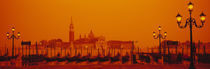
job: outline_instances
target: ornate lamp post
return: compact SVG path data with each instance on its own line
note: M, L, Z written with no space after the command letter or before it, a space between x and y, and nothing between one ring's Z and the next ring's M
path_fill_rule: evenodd
M192 45L192 26L195 25L195 27L200 28L202 28L203 27L205 22L206 16L203 12L200 14L200 17L201 25L197 25L196 21L192 16L193 7L193 3L191 2L189 2L188 7L190 16L188 16L190 17L186 19L186 22L184 26L179 25L181 24L182 16L178 13L176 17L178 25L180 28L186 28L187 26L188 25L189 25L190 31L190 38L191 52L191 58L190 63L191 61L189 69L195 69L194 62L195 47Z
M158 29L159 33L158 31L158 35L157 36L155 32L153 32L153 35L154 39L159 39L159 54L161 54L161 39L165 39L167 35L167 32L164 32L164 35L161 34L161 26L159 26Z
M12 32L11 37L8 31L6 34L7 38L8 39L12 39L12 57L14 57L14 39L19 39L20 37L20 32L17 33L17 38L14 34L15 30L15 27L12 27Z

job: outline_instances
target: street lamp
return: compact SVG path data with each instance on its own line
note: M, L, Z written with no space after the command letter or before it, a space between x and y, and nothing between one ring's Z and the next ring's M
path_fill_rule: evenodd
M161 26L158 27L158 32L159 30L157 37L155 32L153 32L153 35L154 39L159 39L159 54L161 54L161 39L165 39L167 35L167 32L164 32L164 35L161 34Z
M14 39L19 39L20 37L20 32L17 33L17 38L14 34L15 30L15 27L12 27L11 31L12 29L12 32L11 37L8 31L6 34L7 38L8 39L12 39L12 57L14 57Z
M194 7L193 3L191 1L190 3L189 1L188 6L189 11L192 11Z
M194 62L195 47L192 45L192 26L195 25L195 27L200 28L202 28L203 27L205 22L206 16L203 12L200 14L201 25L197 25L196 21L192 16L193 7L193 3L191 2L189 2L188 6L190 17L186 19L186 22L184 26L179 25L181 24L182 16L178 13L176 17L178 25L180 28L186 28L188 24L190 28L190 39L191 51L191 55L190 59L191 57L190 62L191 62L190 65L189 69L195 69Z

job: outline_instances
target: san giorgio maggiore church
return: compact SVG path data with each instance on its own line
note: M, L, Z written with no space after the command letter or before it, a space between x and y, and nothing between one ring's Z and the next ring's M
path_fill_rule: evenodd
M75 38L74 33L74 29L73 22L71 19L71 23L69 27L69 42L64 42L60 39L53 39L46 41L48 40L44 40L40 41L39 46L45 47L52 48L58 47L65 48L80 49L87 49L85 48L91 49L89 48L94 49L130 49L132 46L132 41L127 41L111 40L107 41L106 42L105 37L101 36L97 37L95 36L92 30L89 33L89 34L82 37L80 34L79 39L75 39L74 36Z

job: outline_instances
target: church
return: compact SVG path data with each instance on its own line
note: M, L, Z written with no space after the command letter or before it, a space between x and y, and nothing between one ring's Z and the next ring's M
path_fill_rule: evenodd
M63 42L62 39L52 39L47 41L45 40L39 42L43 45L40 46L49 47L54 47L52 48L59 47L65 48L80 49L108 49L112 48L113 50L113 48L117 49L115 48L119 49L123 48L124 49L130 49L132 46L132 41L128 41L112 40L106 41L104 36L95 36L92 30L90 30L90 31L86 36L86 34L82 37L80 34L78 39L73 38L75 37L74 32L75 32L74 29L73 22L71 18L71 22L69 28L69 41L67 42Z
M73 22L71 18L71 23L69 29L70 29L69 34L69 46L73 48L81 49L82 47L82 49L89 48L96 49L100 48L101 49L114 48L118 48L118 49L122 48L126 49L124 48L130 49L132 45L132 41L119 41L115 40L105 41L105 37L101 36L97 37L95 36L92 30L91 29L89 33L86 37L86 34L83 38L80 34L79 39L76 39L75 41L74 36L74 31Z
M85 34L83 38L80 34L79 39L76 39L75 41L74 36L75 38L74 33L74 28L72 19L71 18L71 23L69 27L69 42L67 43L64 42L63 46L67 46L71 48L82 49L86 48L90 48L97 49L95 48L99 49L97 48L107 47L104 45L106 45L105 41L105 37L101 36L98 37L94 36L94 34L92 30L91 30L87 36Z

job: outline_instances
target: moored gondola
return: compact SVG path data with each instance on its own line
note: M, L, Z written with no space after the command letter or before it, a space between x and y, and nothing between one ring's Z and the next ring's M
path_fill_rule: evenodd
M90 56L91 55L82 56L81 57L79 52L78 56L79 55L77 58L77 63L83 62L88 60Z
M69 61L67 62L72 62L77 60L77 56L72 56L74 57L67 57L65 58Z
M46 63L47 62L51 62L56 61L56 58L58 57L51 57L45 56Z
M129 55L127 51L125 56L122 56L122 64L123 64L129 61Z
M103 56L99 55L98 57L98 61L101 62L109 61L110 57L109 55L105 56Z
M118 54L116 56L112 57L111 58L111 63L118 61L120 61L120 53L118 51Z
M95 56L91 56L93 57L89 57L88 62L94 62L98 60L99 59Z
M42 55L32 55L28 56L22 56L22 58L23 62L41 62L45 60L45 57Z
M140 54L139 55L139 60L142 62L150 63L152 61L149 59L152 59L148 56L150 55Z
M13 59L18 59L16 58L20 55L11 56L3 55L5 56L0 56L0 61L9 61Z
M66 57L59 56L61 55L59 54L58 53L56 60L56 61L61 62L66 61Z
M11 56L0 56L0 61L9 61L11 59L9 57Z

